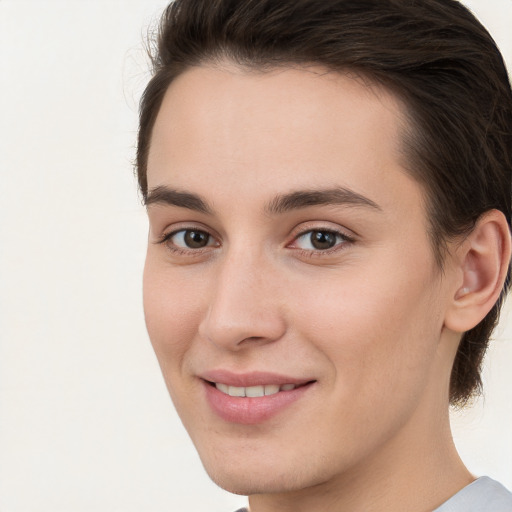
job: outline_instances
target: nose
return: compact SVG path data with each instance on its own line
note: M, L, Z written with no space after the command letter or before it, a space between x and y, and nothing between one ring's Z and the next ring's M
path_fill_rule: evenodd
M219 347L231 350L240 350L246 347L270 343L281 338L286 330L286 323L280 306L277 292L280 285L276 273L269 263L265 263L263 256L251 256L250 251L245 250L234 253L216 263L212 269L214 285L211 290L210 301L199 327L199 335Z

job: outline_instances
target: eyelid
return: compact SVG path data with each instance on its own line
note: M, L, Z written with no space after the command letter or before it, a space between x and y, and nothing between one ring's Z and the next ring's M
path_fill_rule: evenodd
M304 234L314 231L324 231L339 234L344 237L355 241L358 237L357 233L352 230L338 224L320 220L318 221L312 221L302 222L291 231L291 236L294 240Z
M169 233L165 238L167 242L174 238L181 233L182 233L183 238L187 232L201 233L207 236L208 240L207 244L203 247L193 248L185 245L181 245L175 241L172 243L181 249L194 251L206 248L206 247L210 247L215 245L215 238L209 233L203 230L186 228L182 229Z
M303 253L307 256L317 255L324 256L344 249L346 245L350 245L356 241L357 235L352 231L339 225L328 224L321 221L311 221L306 223L302 223L292 230L291 236L292 240L286 244L286 247ZM171 252L192 255L199 255L213 248L221 246L220 238L215 231L210 228L195 222L191 223L185 222L170 226L152 243L166 245ZM296 241L314 231L332 233L341 239L332 247L324 249L304 249L300 247L293 247ZM183 247L171 242L172 237L181 232L186 231L199 231L207 234L214 242L203 247L195 248Z
M200 222L192 220L190 221L175 222L161 227L154 227L155 239L154 243L160 243L166 239L181 231L199 231L207 233L211 236L218 240L219 236L216 231Z
M188 223L184 222L177 225L172 225L170 230L168 227L153 243L160 245L165 245L171 252L184 254L196 255L201 253L214 247L219 247L220 245L219 238L213 230L197 223ZM199 231L205 233L215 241L215 244L209 245L199 248L189 248L180 246L172 243L171 240L176 234L186 231Z
M318 222L312 222L305 224L307 225L302 224L292 232L292 241L286 247L299 251L300 251L308 256L317 255L319 256L326 255L343 250L347 244L351 244L356 242L356 235L351 231L338 225L336 226L330 225L326 226ZM333 247L325 249L305 249L293 246L299 239L313 232L323 232L333 234L341 238L341 241L336 243Z

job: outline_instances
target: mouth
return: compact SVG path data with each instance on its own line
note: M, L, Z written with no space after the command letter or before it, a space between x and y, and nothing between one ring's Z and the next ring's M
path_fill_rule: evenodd
M257 398L274 395L281 392L293 391L295 389L304 386L313 382L312 380L302 384L285 383L287 384L269 384L250 386L245 387L239 386L234 386L219 382L215 382L205 381L210 385L214 387L222 393L234 397L243 398L247 397L252 398Z
M297 402L303 403L304 397L309 396L316 384L316 380L299 379L263 372L255 372L242 375L224 371L216 371L201 377L204 386L206 400L214 414L225 422L232 424L254 425L263 423L279 414Z

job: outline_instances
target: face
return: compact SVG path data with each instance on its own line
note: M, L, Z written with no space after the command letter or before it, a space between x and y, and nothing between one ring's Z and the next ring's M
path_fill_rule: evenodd
M144 304L148 331L174 404L211 477L225 489L244 494L288 491L329 484L404 451L411 439L423 435L427 417L435 417L448 388L449 365L440 355L447 283L436 266L427 234L427 222L421 187L402 169L399 134L403 128L401 106L391 95L347 76L318 69L287 69L264 73L244 71L228 65L222 68L204 66L191 69L176 79L168 89L154 128L148 163L150 233L144 279Z

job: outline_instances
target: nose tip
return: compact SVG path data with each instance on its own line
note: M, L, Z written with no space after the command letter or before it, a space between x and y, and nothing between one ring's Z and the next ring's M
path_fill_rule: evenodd
M210 310L208 317L202 323L200 327L200 335L215 345L226 349L237 350L256 344L260 345L270 343L281 338L284 332L284 326L274 314L266 315L262 318L257 318L251 315L240 315L240 308L234 309L220 313L218 306ZM252 308L254 305L245 304L244 308Z
M249 269L232 264L227 266L217 276L213 293L205 315L199 327L199 335L219 347L231 350L240 350L246 347L270 343L281 338L286 330L285 322L276 295L273 284L272 273L263 271L262 266L253 266ZM259 267L258 273L254 270Z

